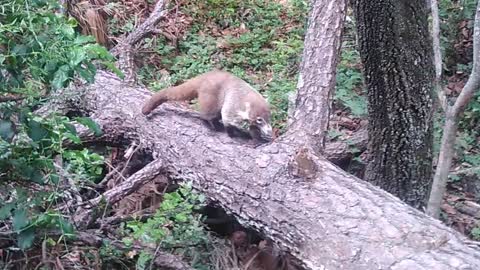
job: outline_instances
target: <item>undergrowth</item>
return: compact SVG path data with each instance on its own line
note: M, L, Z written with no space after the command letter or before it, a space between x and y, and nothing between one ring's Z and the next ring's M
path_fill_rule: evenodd
M475 13L477 2L476 0L455 1L443 0L438 2L441 22L441 47L444 58L444 67L445 77L455 82L449 85L449 81L445 81L445 85L449 87L461 89L471 71L472 57L471 37L473 29L473 20ZM458 169L472 168L469 173L480 177L480 150L478 143L480 136L480 92L476 91L473 98L467 106L459 124L459 129L455 144L456 156L456 163L459 164ZM455 182L461 179L453 173L450 177L450 181ZM436 136L439 139L441 135L440 129ZM460 87L454 85L458 83ZM452 93L455 95L459 93Z
M361 69L361 64L359 52L357 50L355 27L353 20L348 22L348 19L345 23L344 35L343 36L340 60L337 66L336 82L336 86L334 94L334 103L338 109L347 110L353 118L362 118L366 117L367 111L367 107L366 90L363 84L363 77Z
M128 246L132 244L136 241L141 241L144 245L155 247L173 254L180 255L196 269L209 269L208 266L212 263L210 254L213 248L210 243L210 236L203 226L202 219L198 212L204 204L205 200L204 196L194 191L190 183L184 183L175 192L164 194L162 203L154 216L149 219L145 222L137 221L130 221L125 224L125 236L122 241ZM137 266L144 265L137 269L145 269L146 264L151 258L152 254L148 253L141 254L137 262Z
M77 34L75 30L76 22L54 11L59 10L58 1L45 1L13 0L0 3L0 96L5 97L17 97L20 101L0 102L0 230L3 234L2 241L11 241L16 244L2 250L2 258L11 258L21 253L27 259L30 248L40 241L44 241L50 246L60 243L74 235L73 227L55 206L68 199L68 178L74 183L97 181L103 172L103 158L87 149L73 150L65 148L65 141L78 146L81 142L74 125L84 125L100 135L99 127L90 119L84 117L70 118L58 115L53 112L49 115L37 115L34 111L48 99L48 94L66 86L73 81L74 76L78 76L92 83L97 67L91 62L95 61L113 69L113 58L105 48L96 44L92 38ZM47 232L54 232L58 237L50 237Z

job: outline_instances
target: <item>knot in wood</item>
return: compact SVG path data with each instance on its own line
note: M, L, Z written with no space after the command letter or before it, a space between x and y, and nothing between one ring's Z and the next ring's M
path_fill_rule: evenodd
M295 153L294 157L290 160L289 167L290 171L293 176L307 179L311 179L315 178L318 168L316 163L314 160L314 154L312 154L312 150L310 148L303 146L298 149Z

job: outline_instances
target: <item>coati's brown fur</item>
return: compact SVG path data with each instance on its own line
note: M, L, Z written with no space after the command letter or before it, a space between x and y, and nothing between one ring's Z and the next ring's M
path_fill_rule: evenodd
M146 115L163 103L169 101L191 100L197 98L201 117L209 123L215 130L219 128L219 119L230 135L241 135L246 133L254 138L268 141L272 141L272 129L270 123L270 110L268 102L246 82L230 73L218 70L213 70L188 80L182 84L155 93L144 105L141 112Z

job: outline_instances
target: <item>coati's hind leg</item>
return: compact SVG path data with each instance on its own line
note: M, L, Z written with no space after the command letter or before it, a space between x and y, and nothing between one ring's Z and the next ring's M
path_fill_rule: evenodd
M223 131L224 127L221 122L221 113L218 107L218 98L208 93L204 92L200 92L198 97L198 101L200 113L201 116L206 122L210 128L216 131Z

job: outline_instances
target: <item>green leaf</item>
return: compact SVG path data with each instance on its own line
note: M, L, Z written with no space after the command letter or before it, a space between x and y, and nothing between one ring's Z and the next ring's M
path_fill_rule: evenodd
M48 60L45 65L44 67L45 71L49 72L50 73L54 72L57 68L58 63L56 62L58 61L52 60Z
M136 265L136 267L138 270L142 270L147 269L147 265L149 261L153 258L152 255L146 252L142 251L139 255Z
M80 66L79 66L75 68L75 69L81 77L85 79L88 83L93 83L94 81L95 73L88 69L86 69Z
M74 28L78 26L78 23L76 19L72 17L68 17L67 21L65 22L67 23L72 27ZM57 5L59 4L57 3L56 3Z
M51 173L49 176L49 182L51 182L52 184L56 184L55 185L59 183L59 180L60 178L58 174Z
M88 71L93 74L96 74L97 69L95 65L94 65L90 62L88 62L86 63Z
M34 141L37 142L45 138L48 134L48 130L44 128L42 124L34 120L32 120L28 122L28 128L27 133L30 138Z
M97 175L101 175L103 170L102 167L97 167L96 169L95 167L94 174Z
M28 200L29 197L27 192L24 188L20 187L17 187L16 190L17 196L17 200L19 201L23 201L21 202Z
M113 57L106 48L97 44L89 44L85 46L85 49L89 51L90 52L95 54L96 58L105 59L109 59L109 60L113 59Z
M10 162L22 177L36 183L43 184L44 182L44 178L43 174L40 169L33 167L29 164L25 163L25 161L21 160L11 160Z
M53 78L52 82L51 82L54 89L59 89L63 87L64 87L66 81L67 82L70 78L69 74L71 70L69 66L67 65L62 65L55 73Z
M81 45L92 42L96 41L95 40L92 36L88 36L80 35L76 37L74 41L74 44Z
M64 125L68 132L69 132L74 135L77 135L77 132L75 126L69 123L66 123L65 121Z
M119 78L124 79L125 76L122 71L115 66L114 63L106 61L101 62L110 70L116 74Z
M71 68L73 68L80 64L80 63L86 59L86 53L83 49L77 48L75 49L69 53L70 59L69 63Z
M22 55L27 53L27 46L23 44L18 44L14 46L12 50L12 53Z
M66 37L71 38L75 35L75 31L73 27L72 26L67 24L63 24L61 27L61 33L63 33Z
M102 135L102 132L100 126L94 121L91 118L87 117L77 117L75 120L81 124L87 127L92 131L93 131L96 136L98 136Z
M74 235L75 231L73 225L63 218L61 216L58 221L59 224L58 224L61 229L62 233L65 234L70 235Z
M13 229L18 232L29 224L29 222L26 210L24 209L16 209L14 212L12 223L13 225Z
M14 127L12 122L7 120L0 120L0 137L6 141L10 142L14 135Z
M44 184L44 176L41 170L34 168L36 169L33 169L29 176L29 179L33 182L40 184Z
M134 241L134 239L125 237L125 238L122 239L122 242L128 247L132 245L133 245Z
M330 130L329 129L328 134L329 139L333 140L341 136L343 133L337 130Z
M74 135L70 133L66 133L65 136L66 138L70 139L73 143L78 144L82 143L81 142L81 139L76 135Z
M17 243L18 247L24 250L30 248L32 245L35 238L35 229L32 227L31 227L19 233L17 237Z
M187 216L183 213L179 213L175 215L175 220L178 222L186 222L188 220Z

